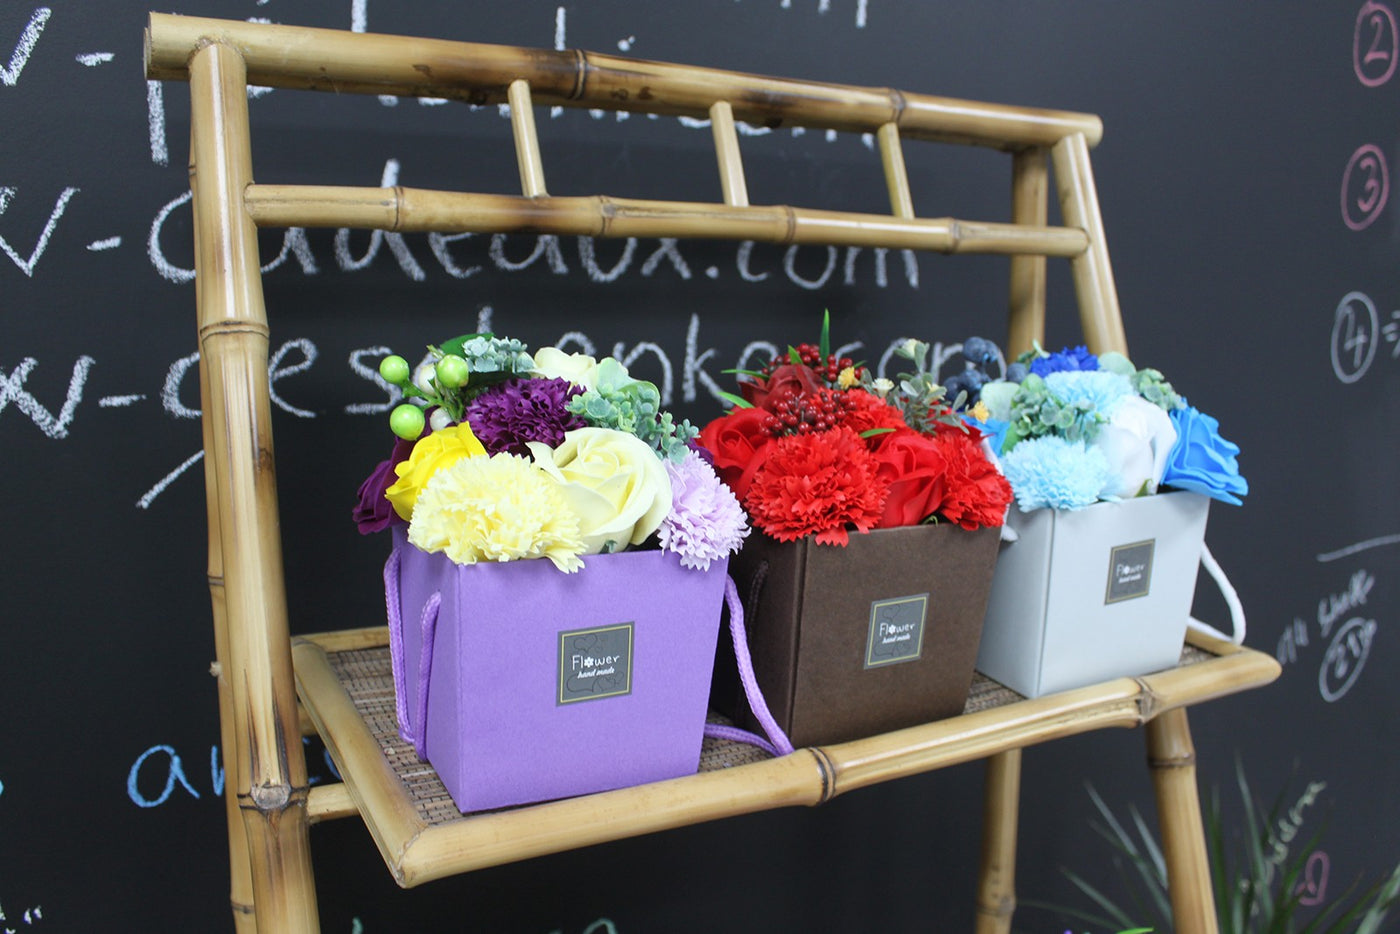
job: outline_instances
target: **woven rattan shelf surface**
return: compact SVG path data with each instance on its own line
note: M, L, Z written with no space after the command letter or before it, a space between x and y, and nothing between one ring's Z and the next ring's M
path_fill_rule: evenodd
M1090 729L1140 724L1161 711L1265 683L1277 672L1271 658L1217 643L1211 652L1188 644L1176 669L1135 679L1127 678L1031 701L978 673L962 717L820 749L803 749L777 760L746 744L706 739L697 775L612 792L487 813L461 815L435 772L398 736L390 655L381 629L300 639L294 649L301 699L341 770L350 800L363 815L397 881L406 887L448 874L671 827L782 806L817 804L847 790Z

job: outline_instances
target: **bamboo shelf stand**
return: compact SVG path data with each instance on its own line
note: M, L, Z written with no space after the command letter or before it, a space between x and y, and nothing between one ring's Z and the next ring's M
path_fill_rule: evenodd
M267 361L268 333L256 239L258 226L368 227L390 231L523 232L619 237L688 237L915 249L1010 256L1008 348L1019 352L1044 334L1046 256L1064 257L1071 265L1086 343L1096 352L1127 349L1088 155L1102 128L1093 115L986 104L896 91L782 79L573 51L551 51L152 14L144 37L147 76L191 85L191 155L212 613L215 628L222 743L230 758L226 794L234 919L239 932L319 930L308 830L314 822L359 814L400 885L614 839L777 807L818 804L853 789L976 759L988 759L978 934L1010 931L1021 748L1090 730L1144 725L1178 933L1216 932L1186 707L1266 684L1279 675L1278 663L1260 652L1193 636L1175 669L1028 700L979 675L963 716L774 759L709 741L697 775L590 796L465 817L456 811L433 772L396 735L386 629L378 627L292 638L287 618L273 461ZM246 89L250 84L348 93L430 96L477 104L509 103L522 195L510 196L407 189L256 184L253 178ZM712 121L722 203L691 203L548 195L532 108L552 105L692 116ZM750 205L734 121L875 134L892 204L889 215ZM1006 223L920 217L914 211L901 148L905 139L990 147L1012 155L1012 219ZM310 789L299 736L320 733L345 781ZM1064 227L1047 223L1051 165Z

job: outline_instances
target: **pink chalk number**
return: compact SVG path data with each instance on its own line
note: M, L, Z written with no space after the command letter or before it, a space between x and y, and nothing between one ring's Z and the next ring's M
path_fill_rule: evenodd
M1375 144L1365 144L1357 149L1349 161L1343 176L1341 192L1341 209L1344 222L1351 230L1360 231L1371 225L1383 210L1387 201L1389 184L1385 156Z
M1367 0L1358 11L1354 35L1353 52L1353 65L1358 80L1367 87L1377 87L1389 81L1395 72L1397 60L1397 21L1394 12L1387 6L1377 0Z

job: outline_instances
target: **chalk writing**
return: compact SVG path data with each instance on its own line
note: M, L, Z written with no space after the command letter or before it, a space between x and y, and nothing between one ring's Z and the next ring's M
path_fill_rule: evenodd
M1320 554L1316 557L1319 562L1329 562L1368 550L1389 545L1400 544L1400 534L1382 536L1356 543L1334 551Z
M581 934L618 934L618 930L613 922L606 918L599 918L584 928ZM560 928L556 928L549 934L564 934L564 929Z
M120 236L107 238L98 240L88 244L86 248L90 251L97 252L113 249L121 245L122 239Z
M1276 820L1275 825L1270 827L1262 848L1267 854L1259 870L1259 880L1243 878L1238 882L1242 886L1261 884L1268 887L1276 871L1283 867L1288 857L1292 843L1303 823L1303 812L1314 804L1321 793L1327 787L1325 782L1315 781L1310 783L1286 814Z
M58 197L46 223L27 259L23 258L4 236L0 236L0 248L20 269L27 277L32 277L38 262L47 248L49 240L72 197L79 192L79 188L69 187L63 190ZM16 188L0 186L0 215L4 212L16 192Z
M93 53L86 53L75 56L75 60L87 67L95 67L113 61L115 57L114 53L108 52L97 52Z
M1295 891L1299 896L1298 901L1300 905L1313 906L1321 904L1325 899L1330 867L1330 859L1326 852L1319 850L1311 853L1304 866L1303 875Z
M1335 377L1344 384L1354 383L1363 377L1373 362L1376 353L1379 317L1375 303L1363 292L1353 291L1343 297L1336 309L1331 335L1331 361Z
M1330 703L1340 700L1355 684L1368 658L1378 626L1376 620L1353 617L1346 622L1333 638L1325 653L1319 673L1319 691L1324 700Z
M40 7L35 9L14 47L7 66L0 69L0 80L4 85L12 87L16 85L52 13L50 8Z
M1359 9L1356 19L1353 46L1353 66L1357 79L1366 87L1377 87L1388 82L1396 70L1397 56L1397 22L1395 14L1387 5L1376 0L1367 0Z
M16 409L25 415L49 438L57 440L68 437L69 429L83 396L85 382L95 359L84 354L75 361L64 402L56 416L23 387L38 363L35 358L27 357L7 376L0 365L0 414L13 402Z
M42 906L37 905L24 910L21 916L15 920L20 921L27 926L32 926L43 920ZM9 919L1 904L0 907L0 922L6 922L7 926L2 929L3 934L18 934L18 929L8 926Z
M1370 226L1385 208L1388 198L1389 182L1385 156L1375 144L1364 144L1353 153L1344 171L1341 188L1341 209L1344 222L1352 231L1360 231Z
M1356 684L1369 656L1378 627L1376 620L1350 614L1366 603L1376 583L1376 577L1364 568L1353 573L1344 589L1318 600L1313 625L1298 616L1285 626L1276 646L1276 657L1282 665L1295 664L1306 655L1304 651L1316 640L1330 640L1322 655L1318 675L1319 692L1325 702L1334 703L1346 695ZM1347 620L1338 627L1338 622L1348 616Z
M166 744L157 744L143 751L132 764L127 776L127 791L129 799L139 808L147 809L161 806L168 802L178 787L195 800L204 798L187 775L183 761L174 747ZM219 746L211 744L208 758L209 788L215 800L224 793L226 779ZM322 750L322 758L328 774L339 781L340 776L327 750ZM325 776L310 769L308 760L308 783L314 785L325 781ZM303 737L303 747L311 746L311 737ZM148 793L158 785L161 789L153 795Z

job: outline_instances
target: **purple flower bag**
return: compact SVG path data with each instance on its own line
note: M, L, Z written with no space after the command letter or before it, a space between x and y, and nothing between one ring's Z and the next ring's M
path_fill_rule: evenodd
M683 568L674 554L655 550L586 556L583 571L564 575L545 559L459 566L441 554L428 554L408 544L402 527L394 528L395 549L384 569L400 733L437 771L461 811L477 811L612 789L695 773L698 765L728 562L715 562L707 572Z

